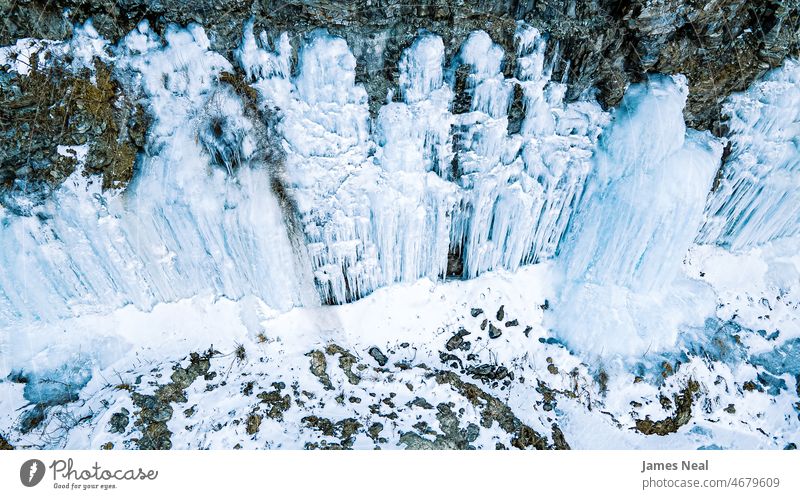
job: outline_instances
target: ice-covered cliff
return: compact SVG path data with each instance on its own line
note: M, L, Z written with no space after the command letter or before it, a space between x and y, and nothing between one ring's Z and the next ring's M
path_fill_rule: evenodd
M7 194L3 214L0 289L0 318L5 326L113 310L129 304L144 308L206 292L235 299L253 294L275 308L353 301L389 284L419 279L470 278L491 270L507 270L559 256L567 284L561 302L562 330L584 328L586 314L597 309L598 294L613 302L616 288L638 300L669 289L693 240L739 246L794 234L798 225L795 196L798 145L794 137L798 65L793 61L726 105L732 121L727 140L685 128L683 114L687 93L685 77L655 77L629 88L619 108L609 115L594 100L564 102L565 85L551 80L552 60L546 59L547 36L520 22L515 37L515 73L504 75L505 53L484 31L474 31L450 60L438 35L423 30L401 56L397 90L371 119L364 87L355 81L357 62L345 40L320 29L293 43L285 33L273 39L247 23L233 61L212 50L202 26L170 27L161 37L143 22L115 46L108 45L88 23L71 42L39 42L41 67L55 67L67 53L76 61L60 71L96 71L96 60L111 65L124 93L141 104L151 120L132 184L125 190L104 190L85 173L85 145L61 144L59 151L79 164L69 178L41 203L27 203L25 183ZM599 324L595 335L610 329L626 330L643 345L653 343L650 326L636 318ZM22 42L3 51L11 76L38 47ZM517 98L525 111L518 130L510 128L509 109ZM712 190L725 140L733 147ZM459 111L454 89L461 84L469 104ZM674 338L682 319L669 325L666 338ZM665 306L659 298L648 307Z
M42 422L53 406L91 401L110 390L98 380L120 368L140 379L141 359L160 364L207 343L239 341L287 359L274 370L301 383L330 384L323 359L338 355L348 383L355 385L354 356L328 341L348 340L385 367L386 357L371 350L412 338L388 352L424 352L423 372L436 365L437 382L459 387L455 369L496 390L514 390L522 400L543 392L546 413L555 395L530 381L543 357L551 384L560 372L551 359L572 366L556 385L579 400L573 416L601 401L620 418L630 401L606 396L611 370L619 397L639 396L657 404L661 378L630 390L620 388L629 374L643 382L663 361L671 373L688 364L671 385L677 410L691 411L694 393L702 390L714 411L725 412L720 400L737 401L729 385L759 381L768 413L786 411L797 366L790 361L800 332L797 321L800 154L800 64L792 59L725 103L727 132L716 135L686 126L690 83L685 76L652 74L628 87L618 106L605 110L591 93L568 100L569 82L554 76L558 62L549 35L522 21L515 24L513 42L500 44L482 29L469 32L455 51L440 34L422 29L400 52L394 86L373 113L372 91L358 79L361 61L345 38L319 28L301 38L259 30L253 20L243 23L236 51L218 52L201 25L170 26L158 32L145 20L115 44L99 35L91 23L78 27L68 41L22 39L0 50L0 89L14 112L7 115L5 164L27 163L9 175L3 166L0 211L0 370L9 400L25 400L34 406L12 423L24 434ZM530 424L553 441L535 439L521 446L563 446L563 435L542 417ZM656 407L642 419L626 416L642 435L660 434L650 417L672 418ZM786 418L769 423L774 441L789 442L797 426ZM25 151L20 137L48 134L56 143ZM48 102L47 127L28 118L38 116L36 102ZM507 433L528 431L509 408ZM290 373L306 361L309 354L313 379ZM211 347L202 362L193 356L190 370L220 357ZM566 416L567 429L587 446L592 444ZM706 386L722 370L727 384ZM135 406L141 394L125 381ZM716 442L707 433L686 442ZM13 417L0 416L0 429L10 427ZM166 446L169 437L138 446ZM406 436L405 444L428 445Z

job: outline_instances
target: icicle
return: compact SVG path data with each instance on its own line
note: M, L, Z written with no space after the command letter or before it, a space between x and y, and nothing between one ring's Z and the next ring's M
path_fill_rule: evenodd
M116 66L133 91L142 91L154 120L148 135L147 152L141 162L139 175L125 196L100 190L99 184L84 177L80 168L54 194L53 199L35 209L35 216L18 217L3 213L0 260L4 270L0 279L0 323L53 319L89 312L103 312L130 304L147 309L157 304L208 292L235 298L254 293L276 309L319 302L301 277L304 273L287 236L284 215L274 194L267 169L256 163L254 123L244 115L242 100L218 80L220 73L233 70L229 62L211 50L203 29L193 25L186 29L168 26L163 43L144 22L118 47ZM221 168L208 168L217 160ZM235 178L228 174L238 167Z
M601 128L608 116L594 103L578 103L567 106L562 104L563 87L549 83L550 73L544 59L546 41L536 29L520 23L517 32L517 79L504 79L499 71L503 57L502 50L491 42L485 33L477 32L470 35L461 51L460 60L471 66L470 80L476 88L472 103L472 112L458 117L462 130L458 163L463 176L458 182L467 190L461 209L455 213L450 246L459 248L464 265L464 277L473 277L488 270L503 268L514 270L519 266L551 257L556 251L591 167L590 157ZM507 136L508 117L493 117L495 105L501 102L504 114L514 82L522 87L525 115L520 135Z
M800 128L800 62L788 59L783 67L770 72L764 80L753 85L748 91L731 97L724 105L724 113L730 117L728 122L731 153L724 166L719 184L708 200L707 213L709 219L702 229L697 241L705 243L717 243L735 250L743 250L779 238L800 234Z

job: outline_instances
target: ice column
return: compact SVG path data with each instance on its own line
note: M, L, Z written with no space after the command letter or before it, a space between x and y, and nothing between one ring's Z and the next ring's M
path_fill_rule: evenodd
M444 44L439 36L423 32L402 55L399 65L399 88L402 101L388 103L380 109L377 121L376 138L378 147L376 159L386 180L385 189L373 197L373 212L381 267L390 281L410 280L425 276L435 279L446 274L451 215L459 197L456 186L450 182L453 153L450 133L454 118L449 109L454 94L444 79Z
M688 313L694 305L684 300L675 284L680 272L680 265L701 223L704 203L719 163L721 144L709 134L685 130L682 111L688 91L685 78L654 76L646 84L631 85L615 115L613 123L602 135L592 174L561 250L559 265L564 270L566 281L556 305L554 327L572 347L595 353L633 354L670 345L686 317L702 322L704 313ZM691 297L701 302L702 292L694 291Z
M469 73L467 84L473 95L470 112L459 116L458 184L465 190L461 205L454 216L451 243L463 260L464 277L473 277L488 270L503 268L513 270L522 265L548 258L554 254L574 208L576 199L591 168L590 156L606 114L595 103L562 104L563 86L550 82L550 70L545 61L546 39L534 28L520 24L517 33L517 74L515 78L505 78L501 72L504 53L484 32L473 32L462 47L458 62L467 65ZM521 92L525 115L519 134L508 135L508 110L515 87Z
M423 172L431 170L446 180L450 178L453 155L451 133L454 118L449 110L454 93L444 81L444 45L440 37L429 33L424 33L419 36L403 54L399 63L399 88L402 101L389 103L381 108L377 122L376 138L381 150L378 157L382 168L388 172L405 171Z

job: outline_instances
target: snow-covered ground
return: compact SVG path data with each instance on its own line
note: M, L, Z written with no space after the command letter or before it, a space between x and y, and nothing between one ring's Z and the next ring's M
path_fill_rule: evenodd
M45 424L24 434L17 429L30 407L23 393L27 385L6 380L0 386L0 431L18 447L133 448L149 445L146 435L169 439L171 448L298 448L324 446L363 448L444 447L511 448L520 436L514 418L553 445L564 442L574 448L781 448L800 441L800 390L796 376L800 331L798 313L800 257L784 257L788 243L737 256L715 247L694 246L682 271L707 284L718 295L717 318L702 329L683 332L675 350L626 358L571 352L542 325L555 292L552 266L545 264L485 274L475 279L436 284L427 279L388 287L352 304L276 311L252 296L236 301L205 296L157 306L147 313L130 306L106 315L89 315L19 331L4 339L3 377L14 371L55 372L67 364L92 374L76 401L46 409ZM162 387L176 384L175 367L191 368L190 352L211 352L209 362L179 397ZM646 420L667 421L665 435L646 434ZM386 358L383 366L368 352L376 346ZM50 345L46 338L59 333L70 341ZM476 388L453 385L450 375Z

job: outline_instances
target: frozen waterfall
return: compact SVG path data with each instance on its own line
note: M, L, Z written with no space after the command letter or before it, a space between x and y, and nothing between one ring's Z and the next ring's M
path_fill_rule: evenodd
M145 106L153 120L133 183L123 192L101 190L99 184L77 172L45 202L19 214L0 206L0 328L116 309L131 304L143 309L204 293L236 299L253 294L275 309L354 301L383 286L420 279L467 278L555 258L565 280L553 312L551 328L584 350L631 353L669 346L681 328L702 322L709 313L704 287L680 274L681 263L689 247L697 242L744 249L800 231L800 129L800 65L793 60L726 104L730 130L727 140L686 129L682 113L688 86L683 76L656 76L629 89L620 107L608 113L594 100L564 102L565 85L550 79L551 63L546 56L547 36L520 22L515 39L516 54L508 54L483 31L472 32L448 61L442 38L423 30L399 57L397 85L375 115L371 117L366 89L356 79L356 60L345 40L318 29L294 47L287 33L273 39L247 23L233 61L213 51L201 26L169 27L161 38L145 22L112 48L88 26L76 31L82 43L53 45L63 53L75 51L87 65L94 55L113 62L118 80ZM66 143L58 150L81 159L82 147ZM468 97L468 108L455 110L456 92ZM510 123L510 108L522 108L522 122ZM503 74L509 57L517 59L513 76ZM719 170L725 140L732 147Z
M682 112L688 91L685 77L657 77L630 87L615 114L613 123L602 135L595 158L595 166L561 249L558 263L563 269L566 281L556 305L553 327L577 347L595 353L644 353L648 348L659 349L673 344L679 326L694 322L701 325L710 311L697 310L703 294L700 284L678 283L680 265L701 224L706 197L718 167L723 145L709 134L685 129ZM682 299L683 286L692 286L692 292ZM674 300L684 300L678 306Z
M729 117L731 153L721 173L719 184L709 197L708 208L709 221L703 226L698 241L708 243L719 243L733 249L745 249L779 238L795 235L800 232L800 61L788 60L783 67L774 70L744 93L734 96L725 104L724 111Z

